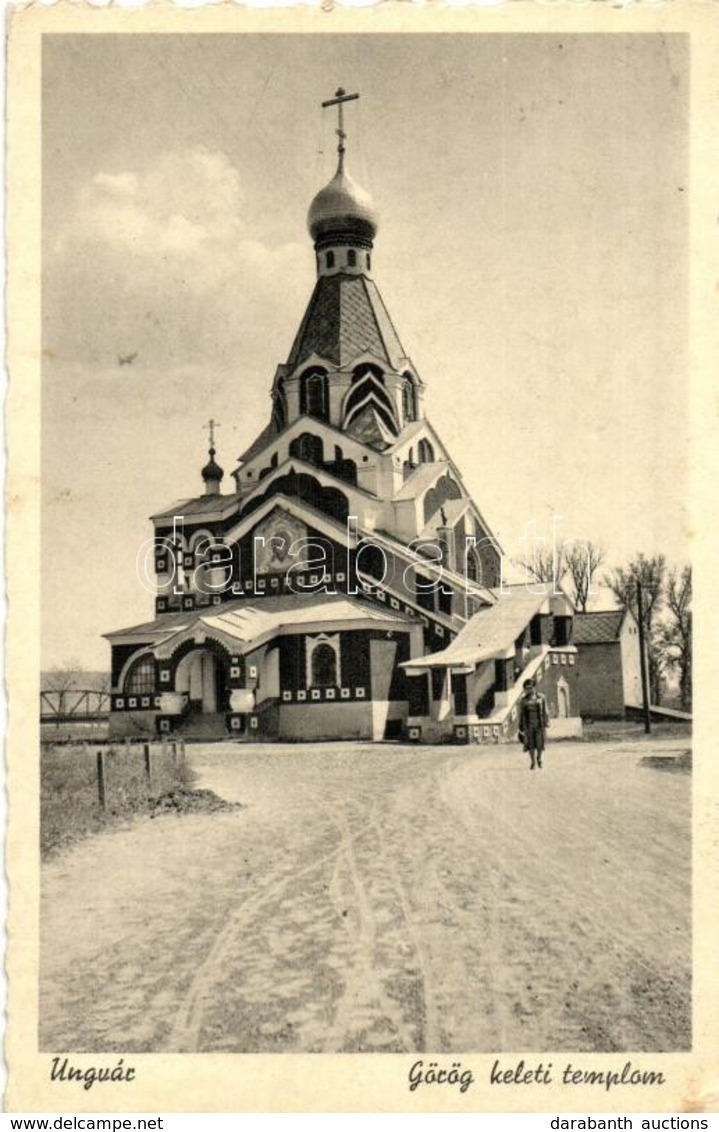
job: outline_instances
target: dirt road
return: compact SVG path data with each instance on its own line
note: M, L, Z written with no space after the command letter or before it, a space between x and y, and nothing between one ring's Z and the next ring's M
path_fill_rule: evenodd
M649 744L559 744L548 752L545 769L530 773L518 748L473 749L343 745L195 748L191 757L202 785L245 808L213 814L166 815L89 839L44 866L42 902L41 1049L81 1051L334 1051L673 1050L690 1046L690 777L643 760L687 746L687 740L652 740Z

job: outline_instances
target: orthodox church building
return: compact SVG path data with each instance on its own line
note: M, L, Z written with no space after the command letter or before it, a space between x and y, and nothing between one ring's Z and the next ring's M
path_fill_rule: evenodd
M233 736L241 740L400 739L429 742L496 742L514 737L523 679L534 677L547 697L556 735L579 727L572 603L549 585L502 585L501 551L450 454L425 415L425 389L380 294L373 275L378 218L370 197L352 180L346 168L342 105L351 98L340 91L329 104L340 107L339 160L336 174L311 202L307 222L315 253L316 282L287 358L273 376L269 421L230 473L231 491L224 491L211 422L209 459L202 471L203 493L159 510L153 517L157 593L152 621L107 634L112 650L112 735L179 732L190 737Z

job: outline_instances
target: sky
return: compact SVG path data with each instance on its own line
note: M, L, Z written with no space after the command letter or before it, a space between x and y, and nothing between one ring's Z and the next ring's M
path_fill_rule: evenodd
M335 112L320 108L340 85L362 96L346 109L347 168L373 198L381 216L372 272L407 352L426 385L425 409L507 555L519 554L532 521L541 536L593 539L605 545L608 566L621 565L639 550L680 564L689 558L687 503L688 419L688 46L678 35L104 35L45 35L43 77L42 665L104 668L110 657L101 633L152 618L153 600L136 579L135 555L152 532L148 517L180 498L201 494L209 417L220 421L216 449L227 476L270 414L270 384L277 364L285 361L314 284L314 252L305 226L308 204L336 170Z

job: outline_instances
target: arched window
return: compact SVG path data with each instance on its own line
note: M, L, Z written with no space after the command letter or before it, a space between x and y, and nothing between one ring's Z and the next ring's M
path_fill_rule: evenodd
M335 265L335 256L333 251L328 251L326 255L326 263L327 269L333 269Z
M132 666L126 678L124 690L126 694L152 694L155 690L155 662L152 656L147 655L138 659Z
M356 267L356 252L354 249L350 249L347 254L347 258L348 266L352 267Z
M419 440L418 449L418 459L420 463L425 463L434 462L435 458L434 450L432 444L427 439L423 438Z
M303 414L322 420L328 420L328 395L327 376L325 370L309 370L301 377L301 386L300 409Z
M472 547L468 547L466 557L466 573L467 579L475 583L479 583L481 572L481 568L476 551Z
M314 648L311 659L311 685L322 687L331 687L337 685L337 660L335 651L329 644L321 643Z
M402 395L403 413L404 423L413 422L417 416L415 387L412 379L407 373L403 376Z
M289 450L291 456L308 463L318 466L322 465L324 460L324 452L322 439L309 433L303 433L291 442Z

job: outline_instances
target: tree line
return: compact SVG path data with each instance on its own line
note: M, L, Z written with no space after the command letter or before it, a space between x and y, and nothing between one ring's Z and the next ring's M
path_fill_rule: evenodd
M665 694L668 675L678 676L680 709L691 712L692 700L692 570L690 565L670 568L664 555L647 556L642 553L636 554L627 565L599 574L606 559L605 549L599 544L589 541L563 547L556 552L550 549L539 549L531 562L528 558L522 563L536 581L564 581L578 611L586 614L596 581L611 591L620 609L631 613L639 621L637 586L642 590L643 622L647 651L649 689L651 703L660 705Z

